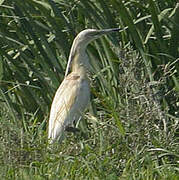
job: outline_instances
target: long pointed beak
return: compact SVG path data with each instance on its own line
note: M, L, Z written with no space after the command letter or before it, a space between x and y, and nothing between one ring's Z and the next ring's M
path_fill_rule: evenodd
M124 29L118 28L111 28L109 29L101 29L103 30L89 29L89 30L87 29L79 33L79 35L77 37L83 33L85 33L83 34L82 38L81 36L81 41L84 41L85 48L86 46L86 45L90 43L91 41L96 39L103 35L113 32L120 31ZM68 74L69 70L71 66L72 58L72 54L75 52L73 48L74 48L72 45L72 49L71 49L69 58L65 74L65 78ZM73 41L76 43L79 41ZM84 34L86 35L86 37L84 37Z
M102 34L100 35L105 34L112 32L120 31L122 29L120 28L110 28L112 29L107 29L99 30L99 34Z

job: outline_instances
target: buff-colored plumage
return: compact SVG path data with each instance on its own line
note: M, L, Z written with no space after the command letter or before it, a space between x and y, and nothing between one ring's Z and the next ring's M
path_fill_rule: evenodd
M85 78L80 76L77 73L73 72L68 76L66 77L58 89L55 95L54 100L51 107L49 126L49 138L53 139L60 138L60 135L64 130L66 126L71 126L73 122L78 120L85 109L89 101L90 96L89 87L89 82ZM68 95L66 94L68 91ZM78 109L75 108L78 107Z
M74 40L70 53L66 71L65 77L57 91L54 97L51 108L49 122L49 126L48 137L52 143L56 140L59 140L63 133L66 127L71 126L75 122L73 121L78 121L86 108L89 102L90 98L90 92L89 81L87 77L87 71L89 68L89 64L88 57L86 53L86 47L92 40L96 39L102 35L114 31L119 31L118 27L117 29L108 29L102 30L88 29L80 32ZM67 74L71 68L71 72L69 75Z

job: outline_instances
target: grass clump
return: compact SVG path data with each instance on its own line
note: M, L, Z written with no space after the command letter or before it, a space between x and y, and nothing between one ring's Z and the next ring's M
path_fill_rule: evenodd
M116 88L122 100L120 104L116 103L114 99L102 92L96 91L92 88L93 95L92 102L94 109L89 111L83 119L80 126L81 132L76 134L68 133L62 144L54 144L49 149L44 122L39 123L34 115L25 117L24 122L28 122L28 124L19 123L19 121L13 122L10 113L5 113L5 107L1 111L1 125L0 129L1 143L1 160L1 176L5 179L47 179L119 179L178 179L178 144L177 139L178 119L167 114L167 110L160 113L153 92L145 75L145 70L141 58L137 55L135 51L125 55L122 60L120 66L121 72L119 75L119 82L123 85ZM94 78L92 85L94 88L97 82ZM95 107L98 114L95 114ZM157 87L161 84L157 82ZM122 133L121 130L121 123L122 125ZM111 90L109 85L109 91Z
M12 1L0 1L0 101L0 179L98 179L161 180L177 180L179 176L178 130L179 114L179 85L178 81L179 57L178 41L179 27L179 7L177 1L170 1L150 0L141 2L137 0L129 1L114 0L105 2L100 0L79 1L45 0L41 1L31 0L22 1L14 0ZM47 140L47 133L49 110L55 91L63 79L71 44L76 34L82 30L88 28L104 29L114 27L122 27L121 32L100 38L89 45L88 52L94 71L91 75L91 101L89 109L79 125L80 132L76 134L67 133L66 137L61 144L55 144L49 147Z

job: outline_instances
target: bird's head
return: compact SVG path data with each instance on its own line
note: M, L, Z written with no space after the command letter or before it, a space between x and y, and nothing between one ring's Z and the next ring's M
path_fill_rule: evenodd
M67 66L65 76L67 75L71 66L72 60L73 62L74 57L77 53L79 54L83 53L86 49L86 46L92 41L102 36L103 35L113 32L121 30L120 28L114 28L110 29L105 29L101 30L93 29L87 29L80 32L75 38L73 42ZM87 64L89 63L87 62L86 62Z
M74 40L73 45L77 46L75 47L80 46L85 47L92 41L102 36L103 35L107 34L111 32L118 31L121 29L119 28L114 28L112 29L105 29L101 30L93 29L87 29L82 31L78 34Z

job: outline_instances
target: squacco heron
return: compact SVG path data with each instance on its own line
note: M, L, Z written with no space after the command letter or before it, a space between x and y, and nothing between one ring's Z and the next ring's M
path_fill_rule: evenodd
M120 30L118 27L113 29L103 29L105 30L88 29L81 31L76 37L73 42L71 49L64 79L55 94L51 107L49 122L48 138L49 138L51 143L57 140L60 140L60 138L67 127L73 125L73 123L78 121L81 117L89 102L90 98L90 90L89 81L87 76L87 72L90 67L88 56L86 52L86 48L89 43L94 40L105 34L116 31ZM68 72L71 68L71 73Z

